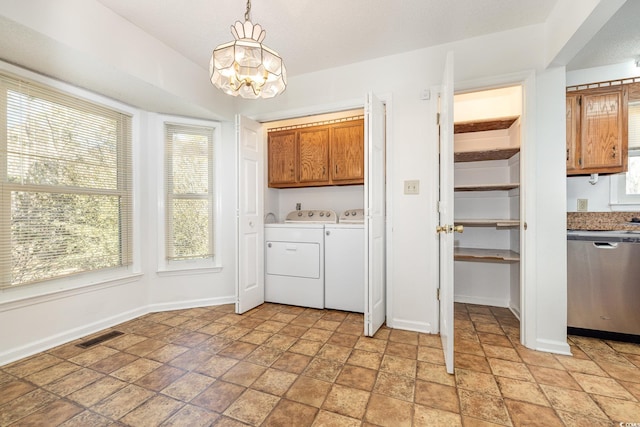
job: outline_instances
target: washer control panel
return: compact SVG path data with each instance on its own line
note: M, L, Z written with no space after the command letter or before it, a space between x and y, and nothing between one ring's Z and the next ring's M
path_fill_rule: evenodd
M364 209L348 209L341 214L339 218L339 223L350 224L360 224L364 223Z
M285 223L327 223L329 224L338 222L338 218L335 212L331 210L296 210L291 212L286 216Z

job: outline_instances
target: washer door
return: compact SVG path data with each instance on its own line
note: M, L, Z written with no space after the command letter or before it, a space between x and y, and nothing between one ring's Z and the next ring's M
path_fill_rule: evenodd
M320 243L296 242L267 241L265 250L266 254L266 274L316 279L320 278Z

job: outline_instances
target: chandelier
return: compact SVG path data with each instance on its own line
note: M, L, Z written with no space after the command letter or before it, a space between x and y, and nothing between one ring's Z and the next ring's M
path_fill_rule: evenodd
M236 21L230 30L235 40L218 46L213 51L209 69L211 82L227 94L251 99L264 98L271 98L286 90L286 71L284 63L278 53L262 44L267 32L258 24L252 24L249 15L251 7L250 0L248 0L244 17L246 22Z

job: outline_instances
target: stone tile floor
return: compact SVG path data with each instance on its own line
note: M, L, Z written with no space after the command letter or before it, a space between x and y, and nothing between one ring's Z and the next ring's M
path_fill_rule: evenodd
M315 310L267 303L243 315L235 315L231 305L150 314L111 328L125 334L84 350L76 345L81 339L0 368L0 426L210 426L545 426L618 426L622 423L640 423L640 345L570 336L573 357L532 351L519 345L519 322L507 309L456 303L455 375L446 374L439 336L382 328L374 338L362 337L363 315L329 310Z

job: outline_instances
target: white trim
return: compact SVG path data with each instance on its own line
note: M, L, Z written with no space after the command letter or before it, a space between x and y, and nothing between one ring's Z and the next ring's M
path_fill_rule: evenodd
M87 293L103 290L109 288L128 284L139 281L144 275L138 273L93 283L85 284L71 288L58 289L43 293L27 295L17 295L13 298L1 303L0 306L0 313L22 308L33 305L41 304L57 300L71 297ZM30 287L33 285L25 285L25 287ZM4 290L14 290L10 288ZM17 292L20 288L15 289Z
M640 209L640 194L626 194L626 178L627 172L618 174L611 175L610 182L610 206L612 211L629 211L627 210L635 211Z
M392 93L375 94L385 105L385 159L386 175L385 198L386 220L385 227L386 237L386 322L387 326L401 329L405 329L401 323L397 323L393 316L393 285L392 281L393 275L393 245L392 235L393 231L392 204L392 192L393 172L392 168L393 158L393 122ZM363 94L362 98L339 101L334 103L299 108L283 111L265 113L247 117L262 123L288 119L310 115L318 115L354 109L364 108L367 94Z
M152 304L148 306L148 313L188 309L192 308L216 306L235 303L235 296L231 295L231 296L212 298L208 298L192 300Z
M554 341L541 339L537 339L534 346L530 347L536 349L534 350L540 351L558 354L571 356L570 346L565 342Z
M395 318L397 319L393 319L393 328L424 333L431 334L437 333L430 322L420 322L408 320L399 319Z
M459 303L472 304L494 306L492 307L510 308L509 299L484 297L470 295L466 295L454 294L454 302Z
M149 123L150 128L149 139L156 142L157 151L156 171L158 219L157 224L157 274L162 275L173 272L184 274L189 271L199 270L203 273L218 272L222 270L222 253L221 249L222 231L221 218L222 212L221 208L222 202L221 147L221 124L216 121L206 120L159 114ZM214 257L210 259L196 259L167 261L165 257L166 221L165 197L166 191L165 169L164 171L165 161L164 128L166 123L206 127L213 128L214 172L215 203L214 210Z
M354 109L364 108L364 102L363 98L357 98L348 100L338 101L334 103L304 107L281 111L261 113L257 115L253 116L248 115L246 116L260 123L272 122L274 121L285 120L312 115L316 115L332 113ZM381 100L385 101L386 97L377 95Z
M36 341L20 347L10 349L4 353L0 353L0 366L7 364L61 345L67 344L73 341L121 324L130 320L138 318L149 313L167 311L232 304L236 298L232 296L153 304L136 308L80 327L65 331L59 334ZM9 307L0 307L4 311L42 303L51 300L38 297L29 302L25 301ZM107 287L126 284L131 281L119 282L92 289L97 290ZM65 297L74 296L70 292Z
M40 340L33 342L21 347L11 349L5 352L0 354L0 366L41 352L60 345L66 344L72 341L114 326L141 316L148 313L145 307L141 307L112 316L75 329L67 330L59 334Z
M142 270L141 239L141 208L142 204L141 195L141 143L144 130L141 123L143 112L123 103L92 92L13 65L0 60L0 70L50 87L89 102L107 107L112 110L131 116L131 147L133 176L132 181L133 259L133 264L129 266L86 272L66 277L48 280L36 283L0 289L0 309L4 304L17 300L29 299L33 297L46 296L68 291L73 292L78 289L86 287L90 290L97 285L113 283L120 281L129 282L130 278L140 274Z
M176 267L175 269L169 270L160 270L156 272L159 277L185 276L200 275L214 273L219 273L223 271L223 267L214 267L210 268L206 267L190 268L182 268Z

